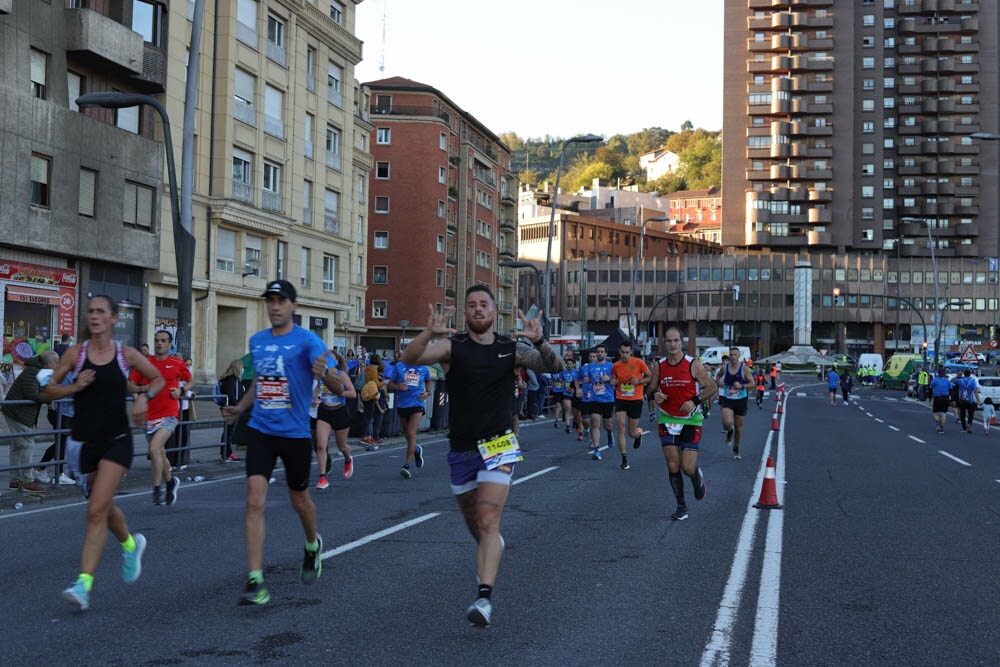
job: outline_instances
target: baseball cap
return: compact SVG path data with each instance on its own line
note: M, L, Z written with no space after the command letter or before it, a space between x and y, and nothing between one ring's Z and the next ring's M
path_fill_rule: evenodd
M268 283L266 290L261 296L265 297L271 294L278 294L292 301L296 301L297 297L297 292L293 285L289 282L285 280L276 280Z

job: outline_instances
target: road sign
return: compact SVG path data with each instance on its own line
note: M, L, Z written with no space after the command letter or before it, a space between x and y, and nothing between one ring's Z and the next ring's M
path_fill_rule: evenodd
M824 349L819 349L819 352L822 357L826 357L829 351L828 349L822 348Z
M976 363L978 360L978 358L975 351L971 345L967 345L964 350L959 360L964 363Z
M993 338L990 342L990 347L995 350L998 346L998 340Z

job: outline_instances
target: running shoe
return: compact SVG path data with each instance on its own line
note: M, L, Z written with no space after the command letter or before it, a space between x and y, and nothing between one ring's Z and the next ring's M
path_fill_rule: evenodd
M75 480L64 472L59 475L58 483L61 485L76 485L76 480Z
M728 445L732 443L733 441L734 433L734 429L729 427L726 431L726 444Z
M412 475L408 465L404 465L400 470L400 475L405 479L411 479Z
M554 428L558 429L559 427L558 420L554 420L553 424Z
M325 475L321 475L318 482L316 486L317 489L325 490L325 489L329 488L329 483Z
M140 532L133 535L135 543L135 549L132 551L127 551L123 549L122 556L123 554L122 578L125 583L133 583L140 577L141 571L141 562L144 551L146 547L146 539Z
M346 459L344 463L344 468L343 475L344 479L351 479L353 472L353 459Z
M248 579L245 590L239 601L239 605L263 605L269 602L270 596L268 589L264 586L263 582L256 582Z
M180 484L180 480L178 476L172 476L171 480L167 481L166 486L166 503L168 506L176 503Z
M738 446L734 446L733 451L733 456L734 460L740 460L741 458L740 452Z
M228 457L228 461L234 462L238 462L239 460L236 454L235 453L231 453Z
M592 450L592 460L599 461L601 460L601 456L600 451L597 447Z
M688 514L686 506L681 506L669 517L674 521L682 521L688 519Z
M492 610L492 606L490 600L480 597L471 604L467 610L467 618L471 624L477 627L485 628L490 625L490 621Z
M422 468L424 464L424 459L422 449L422 447L418 445L415 450L414 458L416 467L418 468Z
M322 569L322 558L321 558L323 543L321 536L317 535L318 544L316 551L311 551L305 548L303 563L300 569L300 578L303 584L311 585L320 577Z
M694 489L694 495L696 500L700 500L704 498L707 492L707 485L703 474L699 468L698 470L699 476L701 480L701 484Z
M633 441L633 448L636 449L640 448L641 444L641 439L644 434L643 429L637 429L636 432L637 434Z
M620 470L629 470L630 466L627 460L628 459L623 459L619 467Z
M568 423L565 428L565 431L567 434L570 433L570 427Z
M155 486L152 490L152 499L153 505L164 505L164 494L163 490L161 486ZM89 489L87 494L85 492L85 497L89 496Z
M83 581L77 580L73 585L63 591L62 597L75 607L77 611L83 611L89 608L89 594Z
M583 436L581 433L577 433L577 441L583 441Z

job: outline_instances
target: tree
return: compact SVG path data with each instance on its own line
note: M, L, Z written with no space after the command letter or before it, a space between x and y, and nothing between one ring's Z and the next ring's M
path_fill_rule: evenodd
M601 162L595 162L588 165L577 175L567 182L571 184L574 190L591 186L595 178L609 179L614 178L614 167L608 164Z
M704 189L721 184L721 142L715 137L709 136L705 132L703 136L690 142L688 146L679 154L680 166L679 171L691 189Z
M677 173L669 173L648 184L649 190L657 192L661 195L671 194L671 193L688 189L687 182L681 174Z

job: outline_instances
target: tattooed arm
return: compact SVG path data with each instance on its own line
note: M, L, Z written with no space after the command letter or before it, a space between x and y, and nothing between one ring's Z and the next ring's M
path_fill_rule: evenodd
M540 372L547 372L551 373L564 371L565 367L562 359L547 341L542 341L536 348L521 342L517 342L515 366L527 368Z

